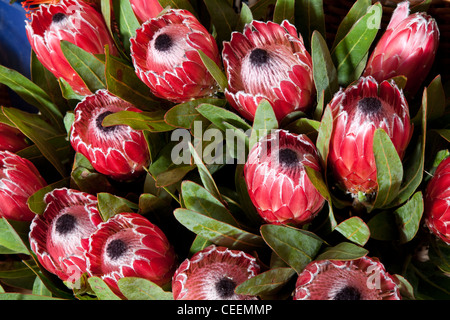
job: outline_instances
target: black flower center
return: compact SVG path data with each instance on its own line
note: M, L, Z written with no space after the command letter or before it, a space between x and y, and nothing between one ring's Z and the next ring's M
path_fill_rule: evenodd
M361 293L356 288L349 286L347 286L342 289L335 295L333 299L336 300L361 300Z
M122 256L127 250L127 245L123 240L119 239L115 239L110 242L107 246L106 251L107 255L111 260L115 260Z
M69 233L73 230L75 229L77 220L76 219L73 215L69 214L63 214L56 220L55 227L56 232L57 232L62 235L65 235Z
M374 97L367 97L358 101L358 109L365 114L372 115L372 114L376 114L380 111L382 107L382 103L381 102L378 98Z
M105 117L111 114L113 114L113 112L109 111L105 111L97 116L96 120L96 124L97 128L105 132L110 132L114 131L117 127L118 126L103 126L103 124L102 123Z
M220 297L224 299L229 298L234 294L235 286L236 288L236 283L231 279L227 277L224 277L217 282L215 286L218 293Z
M168 35L163 33L157 36L154 42L155 49L162 52L168 51L172 46L173 42L171 37Z
M254 48L250 54L249 59L252 65L256 66L260 66L265 64L269 61L270 57L267 51L263 49L257 48L255 50Z
M59 22L63 21L66 17L67 16L63 13L59 13L61 12L54 14L52 17L52 22L58 23Z
M290 149L286 148L279 150L279 163L284 167L290 168L295 166L299 164L299 160L298 156L296 152Z

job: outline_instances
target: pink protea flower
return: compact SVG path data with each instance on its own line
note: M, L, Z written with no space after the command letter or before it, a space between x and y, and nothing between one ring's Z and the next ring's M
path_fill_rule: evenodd
M377 191L377 174L373 146L373 137L376 129L381 128L388 134L400 157L402 159L411 137L413 129L410 123L409 108L406 100L401 90L392 82L384 81L379 84L370 76L361 79L354 85L338 92L329 104L333 115L333 130L330 141L328 163L334 178L341 189L349 193L360 202L370 201Z
M147 21L136 31L136 36L130 39L131 45L131 55L137 75L150 89L156 96L175 102L180 103L194 98L198 98L214 94L216 90L216 82L207 70L202 61L198 52L199 49L220 66L220 56L215 40L194 16L186 10L174 9Z
M89 238L89 249L87 254L88 260L88 271L91 276L97 276L102 278L110 287L114 291L120 295L117 281L124 277L138 277L147 279L158 285L163 285L169 282L175 269L176 257L174 250L161 230L155 225L141 215L134 213L119 213L110 218L109 220L99 225L97 231Z
M21 221L31 221L36 215L28 208L27 201L30 196L47 184L33 163L28 160L8 151L0 151L0 217Z
M31 21L26 21L26 31L31 46L40 62L58 78L62 78L67 81L73 90L83 95L92 94L81 78L72 68L63 53L59 41L64 40L73 43L82 49L93 54L103 54L105 45L109 46L111 54L116 54L117 51L101 14L91 5L81 0L62 0L56 4L42 4L36 11L31 14Z
M0 150L4 150L9 151L14 153L28 146L29 146L26 139L25 135L18 129L2 123L0 123Z
M128 126L124 125L120 125L105 127L101 123L107 115L124 110L135 112L142 112L129 103L111 94L105 90L99 90L94 94L86 97L75 107L75 119L72 125L70 139L71 144L74 149L84 155L91 163L94 169L117 180L127 180L135 178L145 172L143 168L149 164L149 153L148 146L142 131L135 130Z
M172 291L175 300L254 300L258 297L236 294L234 291L237 286L243 282L257 275L260 270L255 258L242 251L236 250L231 250L225 247L218 247L212 245L196 253L190 258L181 263L174 275L172 281Z
M150 19L155 17L160 14L163 9L158 0L130 0L131 6L134 12L138 19L142 23Z
M259 141L251 150L244 168L244 176L250 197L258 212L264 220L270 223L283 224L292 223L296 225L300 225L310 222L321 209L325 201L309 179L305 170L305 165L317 171L321 171L318 154L315 146L307 136L294 134L284 130L276 130Z
M428 227L432 232L448 244L450 244L450 157L448 157L442 161L437 168L432 178L428 183L424 199L425 207L424 214L425 212L425 220Z
M398 5L393 14L387 29L377 44L371 55L364 72L364 76L372 76L379 82L389 79L393 77L403 75L407 77L407 82L404 91L410 94L415 94L426 77L429 72L434 60L439 41L439 30L436 21L430 16L423 12L418 12L413 14L409 14L409 1L404 1Z
M31 224L29 236L31 248L44 268L57 276L64 281L69 279L76 280L86 271L86 258L85 256L90 235L95 231L102 220L97 208L97 197L80 191L64 188L59 189L55 189L45 195L44 201L47 205L42 215L36 215Z
M293 299L296 300L401 300L398 286L393 276L386 272L385 268L378 260L364 257L356 260L346 261L338 261L328 260L314 261L307 265L303 271L299 274Z
M315 87L313 82L312 65L312 59L304 47L303 38L297 32L296 28L287 21L283 21L281 25L271 22L253 21L245 26L243 33L233 32L229 42L224 42L223 53L223 60L229 84L225 92L226 97L230 104L245 118L252 121L259 103L263 98L270 102L279 121L292 111L307 111L311 105Z

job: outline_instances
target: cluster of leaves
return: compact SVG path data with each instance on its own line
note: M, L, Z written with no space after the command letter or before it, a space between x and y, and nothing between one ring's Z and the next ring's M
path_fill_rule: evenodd
M255 20L291 21L297 27L312 55L314 77L317 93L315 108L311 114L295 113L278 123L270 104L264 101L259 106L253 123L249 123L231 110L223 95L227 80L221 68L202 54L205 65L217 81L221 90L214 96L175 105L151 96L147 87L136 77L129 54L129 40L139 25L128 0L101 0L101 10L121 52L121 57L110 56L107 47L104 55L93 55L68 42L61 42L64 55L92 92L105 89L142 109L143 113L121 112L106 116L104 125L128 125L146 133L152 159L144 178L130 183L119 183L99 174L81 154L75 154L67 139L75 105L83 98L74 92L63 79L57 79L39 63L33 53L31 59L32 76L30 80L13 70L0 66L0 81L38 109L39 113L29 113L13 108L1 107L0 122L19 128L33 144L18 154L34 162L50 184L29 198L29 207L39 215L44 210L43 195L54 188L66 186L97 195L99 210L104 220L119 212L133 211L145 215L165 232L181 260L212 244L245 251L257 257L262 267L262 273L236 287L237 293L257 295L263 299L287 299L292 293L297 275L310 261L324 259L353 260L367 255L379 258L391 274L395 274L401 285L403 298L430 299L450 298L450 252L450 248L430 234L423 224L423 191L439 161L449 154L450 128L448 100L440 76L433 78L425 87L423 95L409 101L415 132L403 163L399 158L385 131L378 130L373 141L379 187L375 201L364 215L354 215L349 200L327 183L326 174L321 175L313 170L306 170L310 178L328 203L312 223L301 228L285 225L264 224L250 200L244 180L242 162L205 164L200 154L207 148L227 141L207 141L203 135L204 130L214 128L223 131L234 129L247 154L261 131L279 128L308 135L316 144L325 169L329 142L333 125L331 111L325 107L337 91L357 80L364 69L371 47L379 34L383 10L379 3L372 5L371 0L358 0L342 20L331 43L326 41L326 21L322 0L261 0L251 7L244 4L237 14L230 0L160 0L161 5L186 9L197 15L202 23L212 31L219 45L228 40L233 31L241 31L245 23ZM0 254L4 261L0 265L0 279L4 285L32 290L33 295L3 293L3 298L42 299L47 298L118 299L99 277L84 278L83 290L70 290L58 279L40 267L27 241L29 225L1 218L0 223ZM119 281L119 287L128 299L172 299L170 288L161 288L144 279L125 278ZM190 131L189 147L191 162L178 164L173 160L172 151L178 141L172 141L171 134L179 127ZM427 261L417 258L422 247L429 248ZM411 10L424 10L431 1L425 1ZM399 77L394 80L401 86L405 84L406 78ZM194 126L200 122L202 131L197 132Z

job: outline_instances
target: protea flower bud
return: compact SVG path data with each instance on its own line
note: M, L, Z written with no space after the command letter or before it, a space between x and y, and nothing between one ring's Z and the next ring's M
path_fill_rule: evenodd
M131 6L134 12L138 19L142 23L150 19L155 17L160 14L163 9L158 0L130 0Z
M378 261L368 257L364 257L356 260L346 261L323 260L310 262L299 275L296 283L296 287L293 299L296 300L401 300L398 286L393 276L386 272L385 267Z
M430 16L423 12L418 12L413 14L409 14L409 1L404 1L398 5L393 14L387 29L377 44L371 55L364 72L364 76L373 76L378 82L402 75L408 78L404 92L414 95L417 91L429 72L434 60L439 41L439 30L436 21Z
M124 125L118 125L105 127L102 123L105 117L110 114L121 111L142 112L129 103L111 94L105 90L99 90L94 94L86 97L75 107L75 119L72 125L70 138L71 144L75 151L79 152L85 156L91 163L95 170L118 180L127 180L135 178L145 172L143 168L149 164L149 152L148 145L142 131L135 130L128 126Z
M450 244L450 157L448 157L442 161L437 168L432 178L428 183L425 195L425 220L428 227L432 232L448 244Z
M283 224L292 223L296 225L300 225L310 222L321 209L325 201L309 179L305 170L305 165L317 171L321 171L318 154L316 148L306 135L296 135L283 130L277 130L262 138L251 150L244 168L244 176L250 197L258 212L267 223Z
M225 92L226 97L230 104L245 118L252 121L259 103L263 98L270 102L279 121L292 111L307 111L311 105L315 87L313 82L312 65L312 60L304 45L302 36L297 33L296 28L287 21L283 21L281 25L271 22L253 21L245 26L243 33L233 32L229 42L224 42L223 59L229 85Z
M260 270L255 258L242 251L229 249L224 247L218 247L212 245L196 253L190 259L186 259L178 268L173 276L172 285L172 291L175 300L254 300L258 297L236 294L234 291L237 286L243 282L257 275Z
M31 221L36 215L28 208L27 201L30 196L47 184L38 171L32 162L15 154L8 151L0 151L0 217L21 221Z
M97 276L102 278L110 287L114 291L120 294L117 281L124 277L138 277L147 279L158 285L163 285L169 282L175 269L176 256L174 250L161 230L155 225L141 215L134 213L118 213L98 226L98 230L90 237L89 244L89 249L87 254L88 262L88 271L91 276Z
M363 202L370 202L377 191L377 173L373 148L373 139L375 130L381 128L388 134L400 157L402 159L412 134L408 104L401 90L392 82L384 81L379 84L370 76L365 78L361 78L356 84L338 92L329 104L333 115L333 130L330 141L328 163L335 181L341 189L351 194L356 201Z
M90 235L97 229L98 224L102 222L97 207L97 198L89 194L80 191L64 188L59 189L55 189L45 195L44 201L47 205L42 215L36 215L31 224L29 236L31 248L44 268L57 276L64 281L70 279L76 281L86 270L86 258L85 256Z
M28 146L28 144L25 135L18 129L2 123L0 123L0 150L4 150L9 151L14 153Z
M204 65L198 52L199 49L219 65L221 64L217 44L212 36L191 13L185 10L173 9L158 17L146 21L136 32L136 36L130 39L131 43L131 55L137 76L145 83L156 96L175 102L180 103L194 98L198 98L214 94L216 89L216 82Z
M40 62L58 78L62 78L68 82L72 89L82 95L92 94L81 78L72 68L63 53L59 41L64 40L73 43L82 49L93 54L103 54L105 45L109 46L111 54L116 54L117 51L101 14L89 4L81 0L62 0L56 4L43 4L38 7L40 8L31 14L31 22L26 20L26 31L31 46Z

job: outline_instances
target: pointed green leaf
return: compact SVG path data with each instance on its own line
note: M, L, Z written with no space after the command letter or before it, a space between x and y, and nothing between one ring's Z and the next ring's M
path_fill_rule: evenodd
M99 300L121 300L108 286L100 277L93 276L88 278L88 282L94 292Z
M234 10L231 4L226 0L203 0L211 17L212 24L213 24L217 33L217 38L216 40L220 47L223 41L229 41L231 34L235 29L238 23L239 19L238 15Z
M359 245L364 246L369 239L370 235L370 231L368 226L364 222L361 218L355 216L343 221L338 226L337 224L336 230L340 232L344 236L351 241Z
M161 111L147 112L121 111L111 114L105 117L103 121L103 126L127 125L136 130L147 130L153 132L160 132L171 131L175 128L165 122L164 117L165 112L162 109Z
M130 46L130 38L135 36L136 31L140 26L140 25L132 9L130 1L126 0L112 0L113 10L115 15L115 19L118 25L119 33L126 51L129 52Z
M217 64L210 58L204 53L200 50L198 50L198 52L202 61L204 65L208 71L212 76L220 87L221 91L225 91L228 85L228 81L227 78L223 72Z
M129 300L173 300L173 294L170 292L166 292L160 287L147 279L134 277L125 277L118 280L118 285L120 290L125 297Z
M165 121L170 125L176 127L189 129L200 114L196 108L202 104L207 104L214 105L219 107L223 107L227 101L223 99L209 98L200 98L202 99L191 100L184 103L178 104L173 107L167 111L164 117Z
M381 211L369 220L367 224L370 230L371 238L378 240L387 241L397 240L399 237L399 233L396 222L394 213L390 211Z
M237 294L241 294L257 296L266 295L275 295L296 273L294 269L290 268L275 268L259 274L245 281L236 287L235 291Z
M326 172L327 165L327 161L329 149L329 145L333 129L333 115L330 107L326 107L320 123L316 145L318 151L321 159L321 163L322 167Z
M105 192L102 192L97 194L99 212L103 220L106 221L113 216L119 213L133 212L132 208L133 209L138 209L137 205L124 198Z
M242 2L242 5L241 10L239 14L239 20L236 27L236 31L242 32L245 25L252 22L254 20L253 15L251 10L247 5L246 3Z
M284 21L282 20L287 20L292 24L294 24L295 14L295 0L277 0L276 5L274 10L273 21L276 23L280 24Z
M272 107L268 101L264 99L259 104L255 113L253 124L249 141L249 147L250 149L263 137L271 133L270 131L278 128L278 122Z
M163 8L165 8L169 6L172 8L177 9L183 9L187 10L192 13L195 14L194 8L192 6L189 1L190 0L158 0L160 4Z
M415 193L411 199L399 208L394 211L397 223L399 227L400 235L400 239L401 243L405 243L411 241L415 236L419 228L424 208L423 201L422 193L420 191Z
M197 111L206 118L213 123L220 129L224 131L227 129L222 123L227 122L235 126L244 130L244 131L250 129L251 127L246 121L235 113L227 110L221 107L209 104L204 103L197 107Z
M29 251L27 247L20 236L14 228L11 223L13 223L4 218L0 218L0 245L7 248L15 253L20 253L29 254Z
M326 248L323 253L320 254L315 260L341 260L339 261L355 260L363 257L368 254L368 250L365 249L355 244L348 242L342 242L335 246Z
M302 35L305 45L305 47L309 49L311 45L310 40L314 31L318 31L324 38L326 36L325 27L325 19L323 5L323 0L295 0L295 17L296 25L300 34Z

